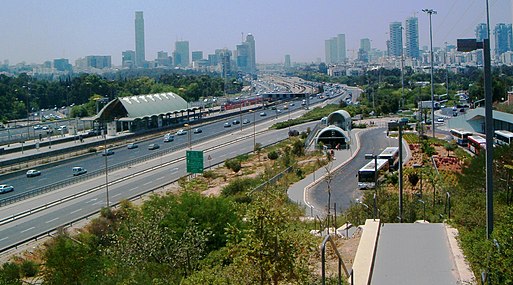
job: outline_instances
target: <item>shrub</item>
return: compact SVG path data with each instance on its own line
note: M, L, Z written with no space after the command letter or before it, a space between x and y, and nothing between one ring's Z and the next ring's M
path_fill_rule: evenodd
M38 272L38 266L35 262L28 260L24 260L22 264L20 266L20 271L22 276L27 277L35 277Z
M218 177L217 173L216 172L211 170L208 170L203 172L203 177L207 178L208 179L214 179Z
M97 152L97 149L93 147L89 148L88 151L89 153L93 153Z
M236 173L241 170L241 162L239 160L235 159L230 159L225 161L225 166L229 169L230 169Z
M236 178L222 189L221 191L222 195L226 197L229 196L233 196L238 194L243 193L257 185L257 181L255 179L249 178Z
M274 160L278 159L279 155L280 154L276 151L272 151L268 153L268 157L270 160Z

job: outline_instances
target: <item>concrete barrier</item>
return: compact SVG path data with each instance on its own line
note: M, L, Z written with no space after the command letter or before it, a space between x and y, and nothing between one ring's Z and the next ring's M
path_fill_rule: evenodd
M364 226L352 268L353 278L353 284L358 285L366 285L371 284L372 274L378 239L379 237L381 224L379 219L367 219ZM351 279L347 282L351 283Z

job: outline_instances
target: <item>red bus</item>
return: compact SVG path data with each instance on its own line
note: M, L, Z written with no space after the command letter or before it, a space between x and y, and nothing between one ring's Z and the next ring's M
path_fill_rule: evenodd
M469 136L468 139L468 149L473 153L477 155L481 152L479 151L486 149L486 139L482 137L478 136Z

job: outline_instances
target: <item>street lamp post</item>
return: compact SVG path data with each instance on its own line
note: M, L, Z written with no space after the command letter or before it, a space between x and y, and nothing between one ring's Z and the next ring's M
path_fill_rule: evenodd
M30 91L30 87L28 86L22 86L22 87L27 89L26 103L27 113L27 142L30 138L30 108L29 103Z
M418 202L423 204L423 219L424 223L426 221L425 216L426 208L425 201L424 201L420 199L419 198Z
M190 151L192 149L191 138L191 128L190 130L191 126L188 124L184 124L184 126L187 130L188 142L188 147Z
M253 113L253 151L256 152L256 112L253 110L249 110L250 113Z
M434 65L433 61L434 59L433 54L433 50L432 29L432 14L437 14L436 10L430 9L423 9L421 10L429 15L430 35L430 55L431 75L431 97L432 117L432 121L431 125L432 129L432 134L433 138L435 137L435 133L434 106L434 83L433 79Z
M107 208L110 207L109 197L108 182L108 161L107 146L107 142L106 135L107 137L107 133L105 130L104 137L104 153L103 153L105 160L105 178L106 196L106 202ZM102 132L104 131L103 129Z
M423 167L422 169L423 166L419 164L414 164L413 167L417 169L420 169L420 189L419 194L420 192L420 198L422 198L423 178L423 174L422 176L423 170L422 172Z

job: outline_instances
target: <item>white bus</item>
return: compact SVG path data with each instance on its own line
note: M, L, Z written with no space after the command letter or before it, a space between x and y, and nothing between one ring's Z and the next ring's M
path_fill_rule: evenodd
M399 147L387 147L378 155L378 159L387 159L389 162L389 168L392 169L397 169L399 161Z
M477 155L481 152L481 151L486 149L486 139L480 136L469 136L468 139L468 149L473 153Z
M508 131L504 130L496 130L494 133L494 144L497 145L511 145L513 141L513 132Z
M375 165L375 160L370 161L358 171L358 185L359 189L371 189L375 188L375 170L377 169L378 175L377 173L378 182L382 176L389 168L388 159L377 159L377 165Z
M468 144L468 137L473 135L472 134L474 133L460 129L451 129L450 132L454 139L457 143L458 145L465 146L465 148Z

